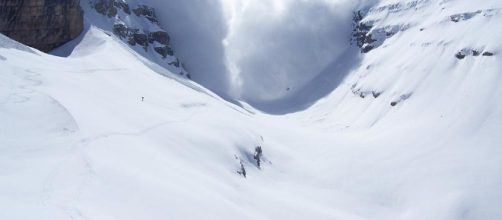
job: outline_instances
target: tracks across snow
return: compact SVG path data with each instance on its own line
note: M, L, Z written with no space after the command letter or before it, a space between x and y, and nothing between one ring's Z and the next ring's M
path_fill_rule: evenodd
M121 136L140 136L160 128L171 125L190 121L197 113L193 113L186 118L178 120L166 121L154 124L133 132L121 132L113 131L100 134L90 137L80 139L72 146L67 154L49 174L45 179L42 193L40 197L40 201L45 207L54 206L62 210L71 220L89 220L85 212L80 209L78 205L79 200L85 192L86 187L90 185L95 175L93 168L92 163L85 150L94 143L103 139L111 138ZM75 181L77 183L67 187L63 185L65 179L70 182Z

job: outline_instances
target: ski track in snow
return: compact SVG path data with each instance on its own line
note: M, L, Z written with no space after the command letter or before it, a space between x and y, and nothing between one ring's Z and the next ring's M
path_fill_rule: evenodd
M78 203L79 199L85 190L85 187L91 183L94 172L90 162L83 151L87 147L93 143L102 139L110 138L120 136L140 136L157 129L170 125L180 123L188 122L195 117L197 113L193 113L188 118L179 120L167 121L161 123L157 123L135 132L109 132L90 137L84 138L75 143L68 154L53 170L50 175L46 177L43 188L43 192L40 198L42 204L47 207L51 204L51 194L55 191L55 187L51 187L51 182L59 175L64 176L69 174L63 173L59 173L68 162L76 155L81 162L81 165L86 169L86 173L78 185L71 202ZM77 219L90 220L77 206L67 206L53 202L63 210L72 219Z

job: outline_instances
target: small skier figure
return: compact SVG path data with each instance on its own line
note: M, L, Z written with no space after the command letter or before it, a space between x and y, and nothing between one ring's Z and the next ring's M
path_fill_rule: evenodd
M143 102L144 101L144 97L141 97L141 101Z

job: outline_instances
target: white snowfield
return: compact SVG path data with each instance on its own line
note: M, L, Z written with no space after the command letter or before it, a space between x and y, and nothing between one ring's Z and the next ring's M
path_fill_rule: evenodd
M202 86L168 71L145 58L116 37L91 24L68 57L57 57L26 47L0 34L0 220L127 220L150 219L290 219L389 220L502 220L502 1L443 0L395 1L386 0L367 7L362 21L372 23L376 48L364 54L354 45L341 55L314 77L291 77L300 88L291 88L291 95L273 94L277 99L273 102L261 98L266 86L253 98L246 97L258 110L243 101L237 107ZM256 146L263 146L262 168L257 167L253 155ZM260 83L260 79L245 75L246 83ZM246 171L246 178L238 174L242 164ZM461 59L455 56L460 52L466 56ZM248 84L243 91L253 87Z

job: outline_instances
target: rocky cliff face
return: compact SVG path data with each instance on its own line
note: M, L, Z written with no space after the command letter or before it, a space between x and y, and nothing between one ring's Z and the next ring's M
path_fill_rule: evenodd
M90 0L82 5L90 23L99 23L101 28L110 32L127 44L137 52L152 61L179 75L190 79L191 77L184 64L176 55L170 44L171 39L168 33L162 28L157 16L156 10L148 5L143 4L142 0Z
M38 49L42 51L47 52L77 37L83 31L83 13L79 4L79 0L2 0L0 3L0 32L24 44Z

